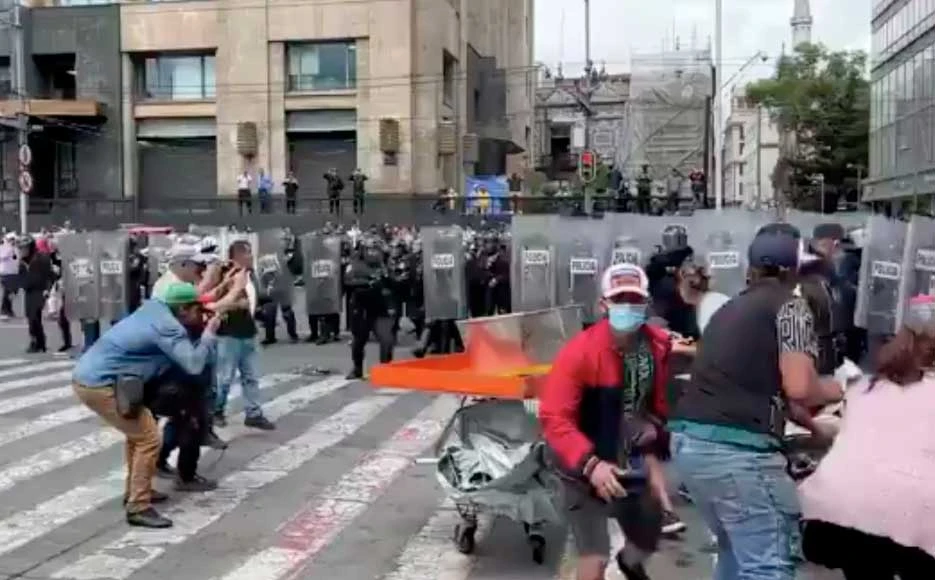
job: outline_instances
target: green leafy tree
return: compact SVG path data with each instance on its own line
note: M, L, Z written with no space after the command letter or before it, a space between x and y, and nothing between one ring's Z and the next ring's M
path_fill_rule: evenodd
M795 207L817 209L819 203L819 188L813 180L815 175L823 174L826 194L826 208L834 205L840 192L853 181L860 169L867 167L870 104L869 83L866 74L866 54L860 51L830 51L822 45L806 44L798 45L793 54L780 57L773 77L755 82L747 86L747 97L768 111L780 131L780 161L774 176L774 184Z

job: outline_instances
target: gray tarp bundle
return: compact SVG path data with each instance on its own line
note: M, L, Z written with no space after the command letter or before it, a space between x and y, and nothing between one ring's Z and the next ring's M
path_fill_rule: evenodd
M561 521L557 504L555 476L545 467L544 446L536 417L528 413L522 401L486 400L460 408L455 414L436 445L437 476L443 488L457 504L472 503L486 512L529 524L540 524Z

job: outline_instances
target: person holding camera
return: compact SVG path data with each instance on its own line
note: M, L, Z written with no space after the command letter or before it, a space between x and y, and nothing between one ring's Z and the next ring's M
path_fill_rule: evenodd
M130 525L152 528L171 528L172 522L151 506L168 498L152 488L161 441L157 421L147 405L147 398L167 387L186 393L210 367L216 356L219 317L207 313L194 285L176 281L166 288L161 299L148 300L137 310L113 326L78 359L73 372L73 388L79 400L109 424L126 435L127 478L125 495L126 519Z
M601 282L603 319L573 337L559 352L541 392L539 416L547 446L555 461L569 522L579 555L577 570L579 580L603 580L611 546L607 528L607 518L617 519L627 539L626 546L616 556L616 564L629 580L648 580L644 563L657 548L662 531L663 509L653 478L659 476L649 456L664 455L669 441L664 427L667 410L666 384L672 345L667 331L648 323L648 278L640 266L618 263L604 271Z

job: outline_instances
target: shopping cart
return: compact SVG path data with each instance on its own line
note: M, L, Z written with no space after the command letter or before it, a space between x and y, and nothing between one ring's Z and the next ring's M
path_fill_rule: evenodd
M454 531L454 542L461 553L473 553L479 513L506 517L523 525L534 561L542 563L545 556L544 525L561 522L557 481L547 465L537 414L536 395L550 369L550 362L568 339L581 328L581 309L574 306L461 321L457 323L465 344L465 352L390 363L373 367L370 382L376 386L454 394L462 397L461 403L434 447L437 460L436 474L442 488L453 501L461 519Z

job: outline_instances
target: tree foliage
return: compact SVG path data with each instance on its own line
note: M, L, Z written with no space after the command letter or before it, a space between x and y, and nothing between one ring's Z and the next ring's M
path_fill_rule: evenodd
M748 85L747 97L767 109L780 131L780 158L775 177L776 185L789 196L794 205L815 205L805 198L814 197L813 175L823 174L827 193L834 196L867 166L870 106L869 83L866 74L866 54L860 51L830 51L823 46L805 43L798 46L794 53L780 58L774 76Z

